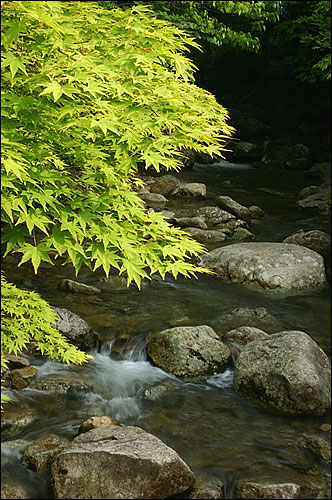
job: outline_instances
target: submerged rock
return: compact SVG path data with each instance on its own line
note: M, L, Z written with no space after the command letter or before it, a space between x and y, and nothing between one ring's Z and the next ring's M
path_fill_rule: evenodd
M115 426L97 428L80 435L74 439L71 446L63 450L57 457L51 468L52 481L55 498L61 499L74 498L90 498L107 499L140 498L149 499L164 498L184 492L194 484L195 476L189 468L176 452L154 436L137 427L129 426L123 427Z
M206 325L194 327L174 327L155 334L152 334L147 337L147 352L156 365L168 372L181 376L193 376L206 373L211 373L221 372L225 370L231 358L230 352L227 346L221 341L212 328Z
M262 307L253 308L245 307L240 308L236 308L225 314L215 319L210 325L219 333L225 334L229 330L240 327L247 326L256 327L270 333L282 330L282 325L277 318L270 313L266 308Z
M71 292L85 294L91 295L92 294L96 294L101 293L99 289L93 286L78 282L68 279L63 279L59 281L58 287L61 289L67 290Z
M293 290L322 287L326 282L324 262L321 255L303 246L286 243L251 242L249 243L239 243L215 249L208 254L203 255L199 265L213 269L219 277L227 281L268 289Z
M238 394L248 398L253 402L260 403L267 407L285 414L323 415L331 408L331 368L328 358L321 348L306 333L299 331L283 331L252 342L243 348L238 356L234 374L234 389Z
M35 380L30 384L30 388L40 390L48 391L71 392L75 391L78 392L88 392L93 390L93 386L87 381L76 378L73 377L73 374L64 375L53 374L49 375L42 376Z

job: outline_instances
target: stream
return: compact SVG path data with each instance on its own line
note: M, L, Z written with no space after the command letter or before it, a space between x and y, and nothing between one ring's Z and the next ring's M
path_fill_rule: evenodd
M88 381L92 388L89 392L75 392L62 393L25 388L13 396L20 403L27 403L38 410L38 419L14 435L4 436L2 443L2 479L24 486L30 493L30 498L52 498L48 475L27 470L21 465L22 439L27 444L47 433L55 433L73 440L82 421L96 415L112 415L124 425L136 425L153 434L175 450L199 478L223 481L225 498L232 498L238 480L303 483L308 477L327 476L328 465L300 446L301 436L327 437L319 426L330 421L328 417L280 416L250 406L233 391L233 365L229 366L226 371L212 376L180 378L167 373L155 366L146 358L145 335L176 326L208 324L218 332L218 326L233 309L263 307L280 322L281 328L265 328L267 333L285 330L301 330L310 335L329 356L330 352L330 284L318 291L290 294L252 289L241 285L225 283L215 276L201 275L198 279L170 278L144 281L140 292L134 285L127 288L111 286L99 270L93 273L85 267L76 278L72 267L44 264L36 277L29 263L19 267L9 258L2 263L7 279L21 287L36 291L52 305L69 309L83 318L99 335L100 345L89 353L95 358L83 366L66 366L41 356L27 358L39 370L37 376L62 374ZM298 191L310 183L303 173L291 172L269 173L246 164L233 164L222 160L212 165L195 165L191 171L185 169L176 175L181 181L206 183L207 199L198 201L170 200L166 209L182 210L183 214L199 206L212 205L218 195L227 195L245 206L257 205L264 210L266 217L252 221L250 229L255 235L255 241L280 241L300 229L308 230L317 229L330 233L329 216L309 215L297 208L296 199ZM99 295L81 295L58 289L58 282L63 278L75 279L102 289ZM233 242L227 241L222 244L206 244L209 250ZM230 323L229 329L244 325Z

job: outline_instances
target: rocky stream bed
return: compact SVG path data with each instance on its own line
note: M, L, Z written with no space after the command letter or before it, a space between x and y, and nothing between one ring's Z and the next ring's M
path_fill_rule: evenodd
M162 210L171 223L188 231L206 246L210 254L201 256L197 263L214 269L215 275L203 275L196 279L152 277L151 281L144 281L141 292L116 275L105 280L101 272L82 269L76 278L72 268L45 264L37 277L27 263L18 269L16 257L6 259L3 266L7 279L24 288L37 291L56 309L59 319L57 327L76 344L93 355L94 359L85 365L67 367L30 351L11 361L11 369L4 375L14 403L8 404L2 417L2 498L330 498L330 216L313 178L315 172L288 169L267 171L262 166L218 160L211 164L197 163L175 175L144 176L146 185L139 193L147 209Z

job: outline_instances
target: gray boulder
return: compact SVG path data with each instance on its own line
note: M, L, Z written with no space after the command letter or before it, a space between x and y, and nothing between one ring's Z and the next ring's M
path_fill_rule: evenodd
M152 207L156 207L161 208L165 207L168 201L166 197L161 194L155 193L145 192L147 193L142 193L140 194L140 198L145 202L147 206Z
M87 322L74 313L65 308L60 308L51 306L52 307L58 318L55 326L57 330L69 340L73 344L83 350L87 350L92 348L96 345L98 338L97 333L91 329Z
M72 498L103 499L122 499L126 498L147 499L165 498L185 491L195 483L195 476L189 468L176 452L154 436L137 427L120 427L115 425L108 427L101 427L79 435L73 441L71 446L63 450L54 461L51 470L53 488L55 498L62 499Z
M266 483L247 481L239 481L236 487L234 499L289 499L306 498L300 496L301 489L300 485L293 483Z
M208 226L207 225L202 217L184 217L174 218L174 225L177 226L184 228L188 227L197 228L204 230L206 230Z
M310 195L303 199L298 200L296 203L299 208L314 212L318 211L323 214L329 214L331 211L331 205L330 207L331 199L331 188L328 184L324 186L320 186L315 193Z
M172 197L189 198L205 198L206 196L206 188L205 184L201 183L181 183L176 187L174 188L170 194Z
M265 215L264 211L258 206L254 205L250 206L248 208L251 218L255 219L259 219L264 217Z
M237 240L253 240L255 237L255 235L247 229L243 227L239 227L235 229L232 235L232 239Z
M322 256L315 252L303 246L285 243L256 242L232 244L231 245L213 250L208 254L203 255L199 264L200 265L214 270L221 279L235 283L239 283L265 289L298 290L322 287L326 282L324 263Z
M235 219L235 215L231 214L228 212L218 207L214 206L206 206L198 209L196 213L197 217L203 217L205 221L209 226L213 226L230 221Z
M247 398L252 402L286 414L323 415L331 408L331 370L328 358L319 346L306 333L299 331L283 331L252 342L242 349L237 359L234 375L234 388L237 393Z
M283 240L284 243L290 243L304 246L320 254L325 258L329 258L331 255L331 238L328 234L320 230L316 230L306 231L301 230L295 233L294 233Z
M247 222L250 222L251 217L250 212L248 208L240 204L228 196L220 196L216 198L216 202L217 206L226 211Z
M227 235L225 231L219 230L214 230L210 229L206 230L200 229L196 227L187 227L185 230L189 233L196 239L201 242L209 242L213 243L218 242L222 242L226 240L227 239Z
M186 326L171 328L158 333L147 336L147 352L156 365L168 372L181 376L192 376L210 373L210 374L224 371L231 358L230 352L227 346L221 341L212 328L206 325L191 327Z

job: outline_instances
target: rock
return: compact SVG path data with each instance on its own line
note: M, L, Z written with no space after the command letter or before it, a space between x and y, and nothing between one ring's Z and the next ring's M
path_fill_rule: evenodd
M249 162L261 160L262 156L262 148L255 144L248 142L242 141L237 142L233 142L227 146L233 151L227 153L227 158L229 161L242 162Z
M165 219L168 219L168 222L172 223L175 217L175 213L171 211L163 210L162 209L161 213Z
M263 483L247 481L239 481L236 487L235 494L234 498L239 499L291 499L300 498L299 495L301 490L300 486L294 483Z
M240 395L250 398L251 401L285 414L324 415L329 409L331 405L331 370L329 360L323 351L306 333L299 331L284 331L273 334L266 338L253 341L243 348L238 356L234 374L234 389Z
M222 242L226 240L227 236L225 232L220 230L203 230L198 228L192 227L187 227L185 232L189 232L196 239L201 242Z
M303 199L314 194L317 194L318 191L319 193L320 187L312 185L311 185L304 188L298 193L298 197L299 199Z
M194 150L190 148L182 148L179 152L180 154L175 156L175 158L179 160L182 164L183 168L187 168L189 169L193 168L194 165L196 160L196 155Z
M324 425L323 423L320 427L320 430L324 432L330 432L331 434L331 424L324 423Z
M31 470L38 471L44 470L48 468L54 460L56 456L62 449L70 444L69 440L61 436L54 434L46 434L27 446L24 451L22 457L22 464Z
M201 257L200 265L214 270L220 278L234 283L238 283L271 290L279 289L292 291L322 287L326 282L324 263L322 256L315 252L303 246L285 243L255 242L239 243L215 249Z
M83 350L87 350L92 348L96 345L98 338L97 333L91 329L87 322L74 313L65 308L60 308L51 306L58 317L58 320L55 326L57 330L69 340L73 344Z
M91 417L80 425L79 430L79 434L84 433L96 428L103 427L107 427L111 425L116 425L120 426L121 425L119 421L115 418L110 416L97 416L99 417L94 416L96 417Z
M274 333L281 330L282 326L278 319L269 313L267 309L263 307L253 308L243 307L245 308L237 308L217 318L212 325L215 330L219 333L225 333L230 330L236 328L241 327L244 325L263 329L269 333Z
M88 295L101 293L99 289L93 286L88 285L68 279L63 279L58 283L58 287L65 290L76 293L88 294Z
M196 482L188 498L192 500L206 499L223 499L224 497L223 491L224 486L221 480L215 479L207 479L204 477L198 477Z
M22 403L11 402L11 403L6 404L4 411L1 415L1 431L2 437L8 437L17 434L37 420L39 416L38 412L35 408L31 407L26 404Z
M331 463L331 445L324 439L320 437L306 437L304 440L303 444L305 448L309 449L313 454L329 463Z
M244 221L240 219L234 219L236 218L224 223L220 223L215 226L215 229L221 230L222 231L229 235L232 235L234 231L238 228L243 227L247 229L248 228L248 224Z
M27 366L24 368L14 369L6 375L6 382L12 387L18 389L22 389L28 386L31 381L35 376L38 371L34 366Z
M249 213L250 213L250 217L254 219L259 219L264 217L265 215L264 211L259 207L254 205L248 207Z
M88 392L93 390L93 386L87 381L82 380L73 378L73 374L67 375L63 375L54 374L43 376L35 380L30 384L30 388L39 390L48 391L73 392L73 391L82 392Z
M201 374L211 374L224 371L231 358L229 349L223 343L216 334L212 328L206 325L192 327L174 327L155 334L150 334L147 338L147 353L156 365L168 372L181 376L193 376Z
M218 158L210 155L206 153L199 151L195 151L195 163L204 164L211 164L217 161Z
M200 217L182 217L178 218L174 218L174 225L183 228L189 227L194 228L198 228L204 230L206 230L208 226L207 225L204 221L204 219Z
M234 229L234 231L232 237L232 239L237 240L251 240L255 238L255 235L245 228L241 227Z
M287 167L291 170L306 170L309 166L310 164L308 158L294 158L296 159L288 160L286 163L286 167Z
M326 259L331 257L331 238L328 234L320 230L316 230L306 231L301 230L295 233L294 233L283 240L284 243L290 243L304 246L320 254Z
M240 352L243 347L254 340L267 338L270 336L262 330L254 327L247 326L244 326L231 330L226 333L222 335L222 340L230 343Z
M23 368L29 366L30 366L30 361L26 358L24 357L11 354L6 354L6 352L3 356L3 357L8 363L8 367L11 369L16 369Z
M140 498L149 499L164 498L184 492L194 484L195 476L189 468L176 452L154 436L137 427L129 426L123 427L115 426L101 427L80 435L74 439L71 446L63 450L57 457L52 465L51 471L54 496L59 499L76 498L120 499L127 498Z
M331 190L330 186L324 186L319 189L316 193L306 197L306 198L297 201L296 204L302 209L321 212L323 214L329 214L331 211L330 203L331 201Z
M241 219L247 222L250 222L251 216L250 217L250 212L248 208L240 204L228 196L220 196L216 198L216 203L220 208L225 210L236 216L236 217Z
M319 163L310 168L309 173L310 173L312 177L316 178L322 181L330 180L331 178L331 163L327 162L322 162L324 163Z
M9 499L7 500L16 499L31 499L31 491L22 484L21 484L16 481L14 483L12 479L1 479L1 499Z
M152 193L147 192L149 193L144 193L140 194L140 198L150 207L165 207L168 201L162 194Z
M212 226L223 223L228 222L235 219L235 215L231 214L230 213L215 206L206 206L198 209L196 213L197 217L203 217L206 223L210 226Z
M310 149L306 146L302 144L294 144L296 145L289 146L287 152L287 154L290 160L298 159L307 158L310 156Z
M160 177L152 183L150 187L152 193L162 194L166 198L171 192L179 183L178 179L171 175L165 175Z
M206 188L205 184L201 183L179 183L177 187L176 186L170 194L170 196L174 197L187 198L205 198L206 196Z

